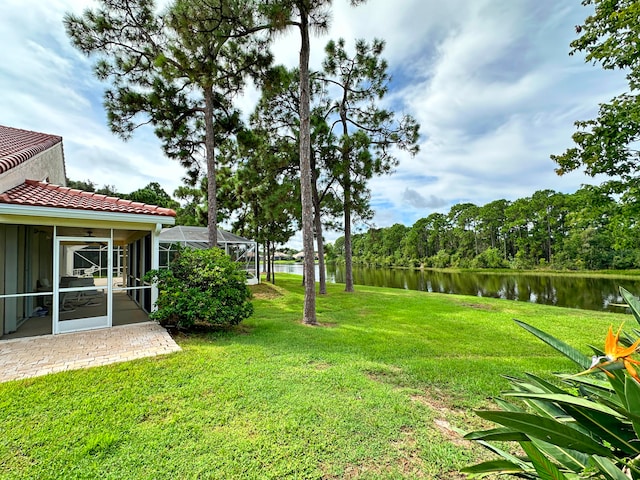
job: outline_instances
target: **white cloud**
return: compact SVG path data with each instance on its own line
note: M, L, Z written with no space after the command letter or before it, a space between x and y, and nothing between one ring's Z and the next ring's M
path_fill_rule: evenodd
M409 69L414 78L392 94L396 103L405 105L421 124L421 151L415 158L403 157L395 176L375 180L371 183L373 192L388 192L386 206L381 193L373 196L382 204L374 220L381 225L389 225L401 218L408 224L435 211L446 211L454 203L469 201L480 205L499 198L514 199L531 195L536 190L549 188L569 192L593 180L578 173L563 177L556 176L550 154L561 153L570 146L574 120L592 117L599 101L607 100L620 91L624 83L620 75L602 72L567 54L569 40L573 34L573 26L584 12L578 7L572 9L550 2L466 2L469 8L462 11L437 40L435 50L415 59ZM407 195L408 190L424 198L445 199L445 206L421 207Z

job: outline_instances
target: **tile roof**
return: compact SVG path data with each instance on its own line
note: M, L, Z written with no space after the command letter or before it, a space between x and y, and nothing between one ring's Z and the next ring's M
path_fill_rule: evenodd
M33 180L27 180L22 184L0 194L0 203L18 205L59 208L96 211L97 212L105 212L167 216L176 217L176 212L171 209L121 199L91 192L87 192Z
M0 174L9 170L24 162L35 155L50 148L58 143L62 142L62 137L4 126L0 125Z

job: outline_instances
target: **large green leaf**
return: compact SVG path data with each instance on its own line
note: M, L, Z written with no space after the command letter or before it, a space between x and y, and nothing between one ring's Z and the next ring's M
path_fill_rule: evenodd
M500 456L505 460L518 466L524 471L532 470L532 467L528 463L523 461L521 458L514 455L500 448L494 444L487 442L483 440L476 440L476 442L490 451Z
M515 322L520 326L534 335L579 365L584 370L588 369L592 362L591 358L583 354L577 350L552 336L536 328L516 319Z
M509 392L504 394L505 396L514 397L535 399L562 404L568 404L592 410L616 417L622 417L619 413L608 407L581 397L578 397L564 393L560 394L543 394L520 392Z
M467 474L469 478L481 478L488 475L503 474L516 474L526 472L519 465L505 460L492 460L461 469L461 473Z
M613 390L611 386L606 377L592 375L578 376L574 374L556 374L557 377L564 382L571 383L577 383L587 385L591 387L596 388L604 392L613 393Z
M592 433L598 436L603 441L609 442L614 448L619 449L629 455L636 455L640 453L640 446L635 435L623 415L608 407L591 401L587 399L566 394L552 394L542 395L538 394L510 393L509 396L525 398L538 398L545 401L557 403L565 409L566 413L573 417L577 423L585 432Z
M479 440L492 441L529 441L529 437L522 433L509 428L500 427L502 428L497 428L488 430L471 432L463 436L466 439L475 441Z
M629 412L640 412L640 384L635 380L631 376L627 375L625 383L625 399L627 408ZM632 419L632 424L636 433L640 438L640 423L637 419Z
M521 407L508 402L503 399L499 398L495 398L494 400L500 409L507 411L511 411L520 412L524 411Z
M625 401L625 405L623 406L618 403L611 402L604 398L599 399L599 402L618 412L619 414L627 419L631 422L640 422L640 412L636 413L629 411L626 407L626 401L623 396L623 401Z
M526 391L538 393L550 393L548 390L530 379L525 379L516 377L506 376L505 377L511 384L513 388L517 391Z
M557 375L560 379L574 387L576 386L580 389L589 393L589 395L583 395L592 398L605 399L611 402L616 402L621 404L619 398L609 382L606 378L602 379L597 378L593 375L585 376L566 375Z
M524 400L524 401L530 409L530 413L534 413L541 416L562 421L564 419L569 420L569 416L565 410L561 409L557 404L551 403L547 401L533 400Z
M530 442L520 442L521 445L535 469L540 480L567 480L567 477L559 470L557 466L550 461L538 448Z
M603 474L607 480L629 480L629 477L620 470L612 461L607 458L602 457L593 455L592 460L596 466Z
M578 473L583 471L589 464L591 456L577 451L548 443L538 439L533 438L532 443L541 450L544 454L553 459L559 464L571 471Z
M627 376L624 371L621 370L609 371L610 375L609 380L611 385L620 399L622 399L625 404L624 399L626 395L625 392L625 385Z
M634 317L639 324L640 322L640 301L632 294L628 291L622 287L620 287L620 292L626 302L629 306Z
M519 385L518 392L525 393L527 392L532 393L549 394L554 393L563 394L567 392L531 374L527 374L529 381L524 381L520 379L512 379L510 383ZM535 400L524 402L536 413L551 418L558 418L567 414L562 409L553 403L546 401ZM508 394L514 392L506 392Z
M638 444L636 434L628 423L621 422L619 419L596 412L578 408L576 408L566 405L567 410L575 419L579 424L586 428L593 434L598 436L603 442L607 442L613 447L623 452L627 455L638 455L640 452L640 444Z
M530 373L526 373L527 378L528 378L534 383L544 390L549 393L555 393L562 394L566 392L557 386L535 375Z
M560 423L554 420L530 414L517 412L485 411L478 411L477 414L481 417L499 424L518 430L531 437L537 438L559 446L568 448L589 454L597 454L607 457L612 455L611 451L590 437L569 426Z

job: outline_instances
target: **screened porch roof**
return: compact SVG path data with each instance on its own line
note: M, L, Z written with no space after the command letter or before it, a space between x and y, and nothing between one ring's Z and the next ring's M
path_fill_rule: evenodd
M159 236L160 243L206 244L208 244L208 227L186 226L176 226L169 228L164 228ZM217 240L219 244L232 243L255 243L251 240L219 229L217 231Z

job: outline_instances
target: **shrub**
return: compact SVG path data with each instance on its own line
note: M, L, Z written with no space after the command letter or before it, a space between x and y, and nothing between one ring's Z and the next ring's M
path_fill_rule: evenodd
M473 260L467 257L464 253L460 252L456 252L450 256L449 266L455 268L467 269L468 268L473 268Z
M502 257L500 251L496 248L491 247L482 252L474 258L471 265L475 268L507 268L508 264Z
M150 318L157 320L161 325L189 329L198 323L219 326L236 325L253 313L253 307L249 300L251 295L246 283L246 273L221 250L216 248L206 250L182 249L172 262L168 270L148 272L144 280L157 283L158 291L157 310L150 314Z
M559 386L530 374L523 379L511 378L512 391L503 393L504 398L497 401L501 410L479 411L477 415L502 426L489 430L469 433L465 438L476 441L501 456L503 460L493 460L462 469L470 478L496 474L511 474L523 478L556 480L594 478L613 480L640 479L640 379L636 369L640 362L633 357L640 341L619 331L615 335L611 326L606 337L604 352L592 346L595 356L588 357L561 341L523 322L518 324L575 362L583 370L579 374L558 376L564 384ZM518 442L526 455L516 456L489 441ZM621 292L636 319L640 323L640 302L621 287Z
M527 258L526 254L523 250L519 250L515 255L509 262L509 267L513 269L530 269L534 266L532 261Z
M441 249L435 255L430 258L432 266L436 268L446 268L450 266L450 256L446 250Z
M634 251L628 250L623 250L616 253L613 257L611 265L611 268L616 269L629 269L636 268L639 264L638 260L638 255Z

